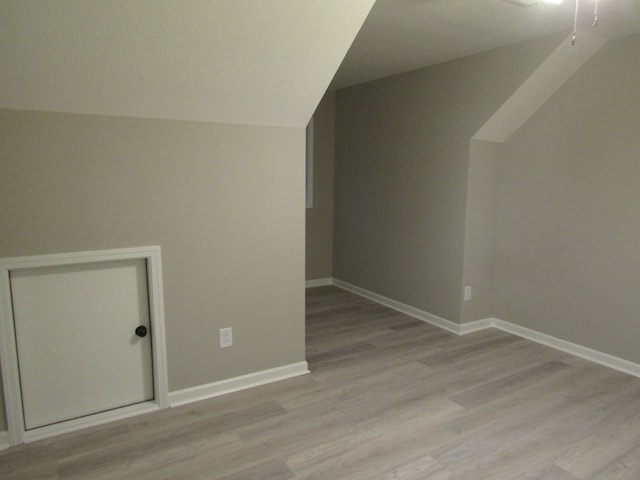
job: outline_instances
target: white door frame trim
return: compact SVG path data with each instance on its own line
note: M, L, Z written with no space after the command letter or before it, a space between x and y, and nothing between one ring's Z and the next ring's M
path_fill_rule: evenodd
M139 413L168 407L168 375L167 371L161 255L160 246L141 247L7 258L0 259L0 361L3 381L9 445L14 445L130 416ZM145 259L147 268L150 322L151 328L154 390L154 400L140 404L84 417L41 428L25 431L17 355L10 281L10 272L14 270L41 267L124 260L130 259Z

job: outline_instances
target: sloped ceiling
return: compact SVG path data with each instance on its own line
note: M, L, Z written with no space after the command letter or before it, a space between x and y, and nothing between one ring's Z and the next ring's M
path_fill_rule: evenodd
M262 125L305 126L375 1L373 0L6 0L0 0L0 108L65 112Z
M412 70L550 34L563 32L568 33L573 29L575 0L565 0L562 5L553 5L539 1L528 7L517 6L516 0L378 0L358 35L334 79L332 87L336 89ZM580 0L579 26L607 38L631 34L640 31L640 0L599 0L600 21L598 27L592 29L595 0Z

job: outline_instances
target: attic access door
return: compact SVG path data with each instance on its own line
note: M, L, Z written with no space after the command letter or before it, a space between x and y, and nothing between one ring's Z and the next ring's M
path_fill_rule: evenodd
M8 269L8 277L14 333L15 354L21 409L21 427L27 436L30 432L55 431L61 427L66 431L69 424L109 413L156 403L158 390L155 386L154 371L154 338L150 333L158 328L152 321L147 258L133 257Z

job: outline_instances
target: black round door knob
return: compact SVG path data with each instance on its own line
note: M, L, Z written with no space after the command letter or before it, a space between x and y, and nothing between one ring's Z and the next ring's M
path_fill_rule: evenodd
M148 331L146 326L139 326L135 329L135 333L138 337L142 337L141 338L146 336Z

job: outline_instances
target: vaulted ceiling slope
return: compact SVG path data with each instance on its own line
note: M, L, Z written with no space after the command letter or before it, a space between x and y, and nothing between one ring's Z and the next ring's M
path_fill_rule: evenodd
M561 6L532 0L377 0L375 5L349 51L332 84L336 89L412 70L554 33L570 32L573 28L575 0L565 0ZM640 31L640 0L598 0L600 22L596 28L591 28L596 0L580 0L579 28L592 30L596 34L608 39ZM518 2L531 5L527 7L520 6Z
M0 0L0 108L187 120L256 125L305 126L375 1L373 0L97 0Z

